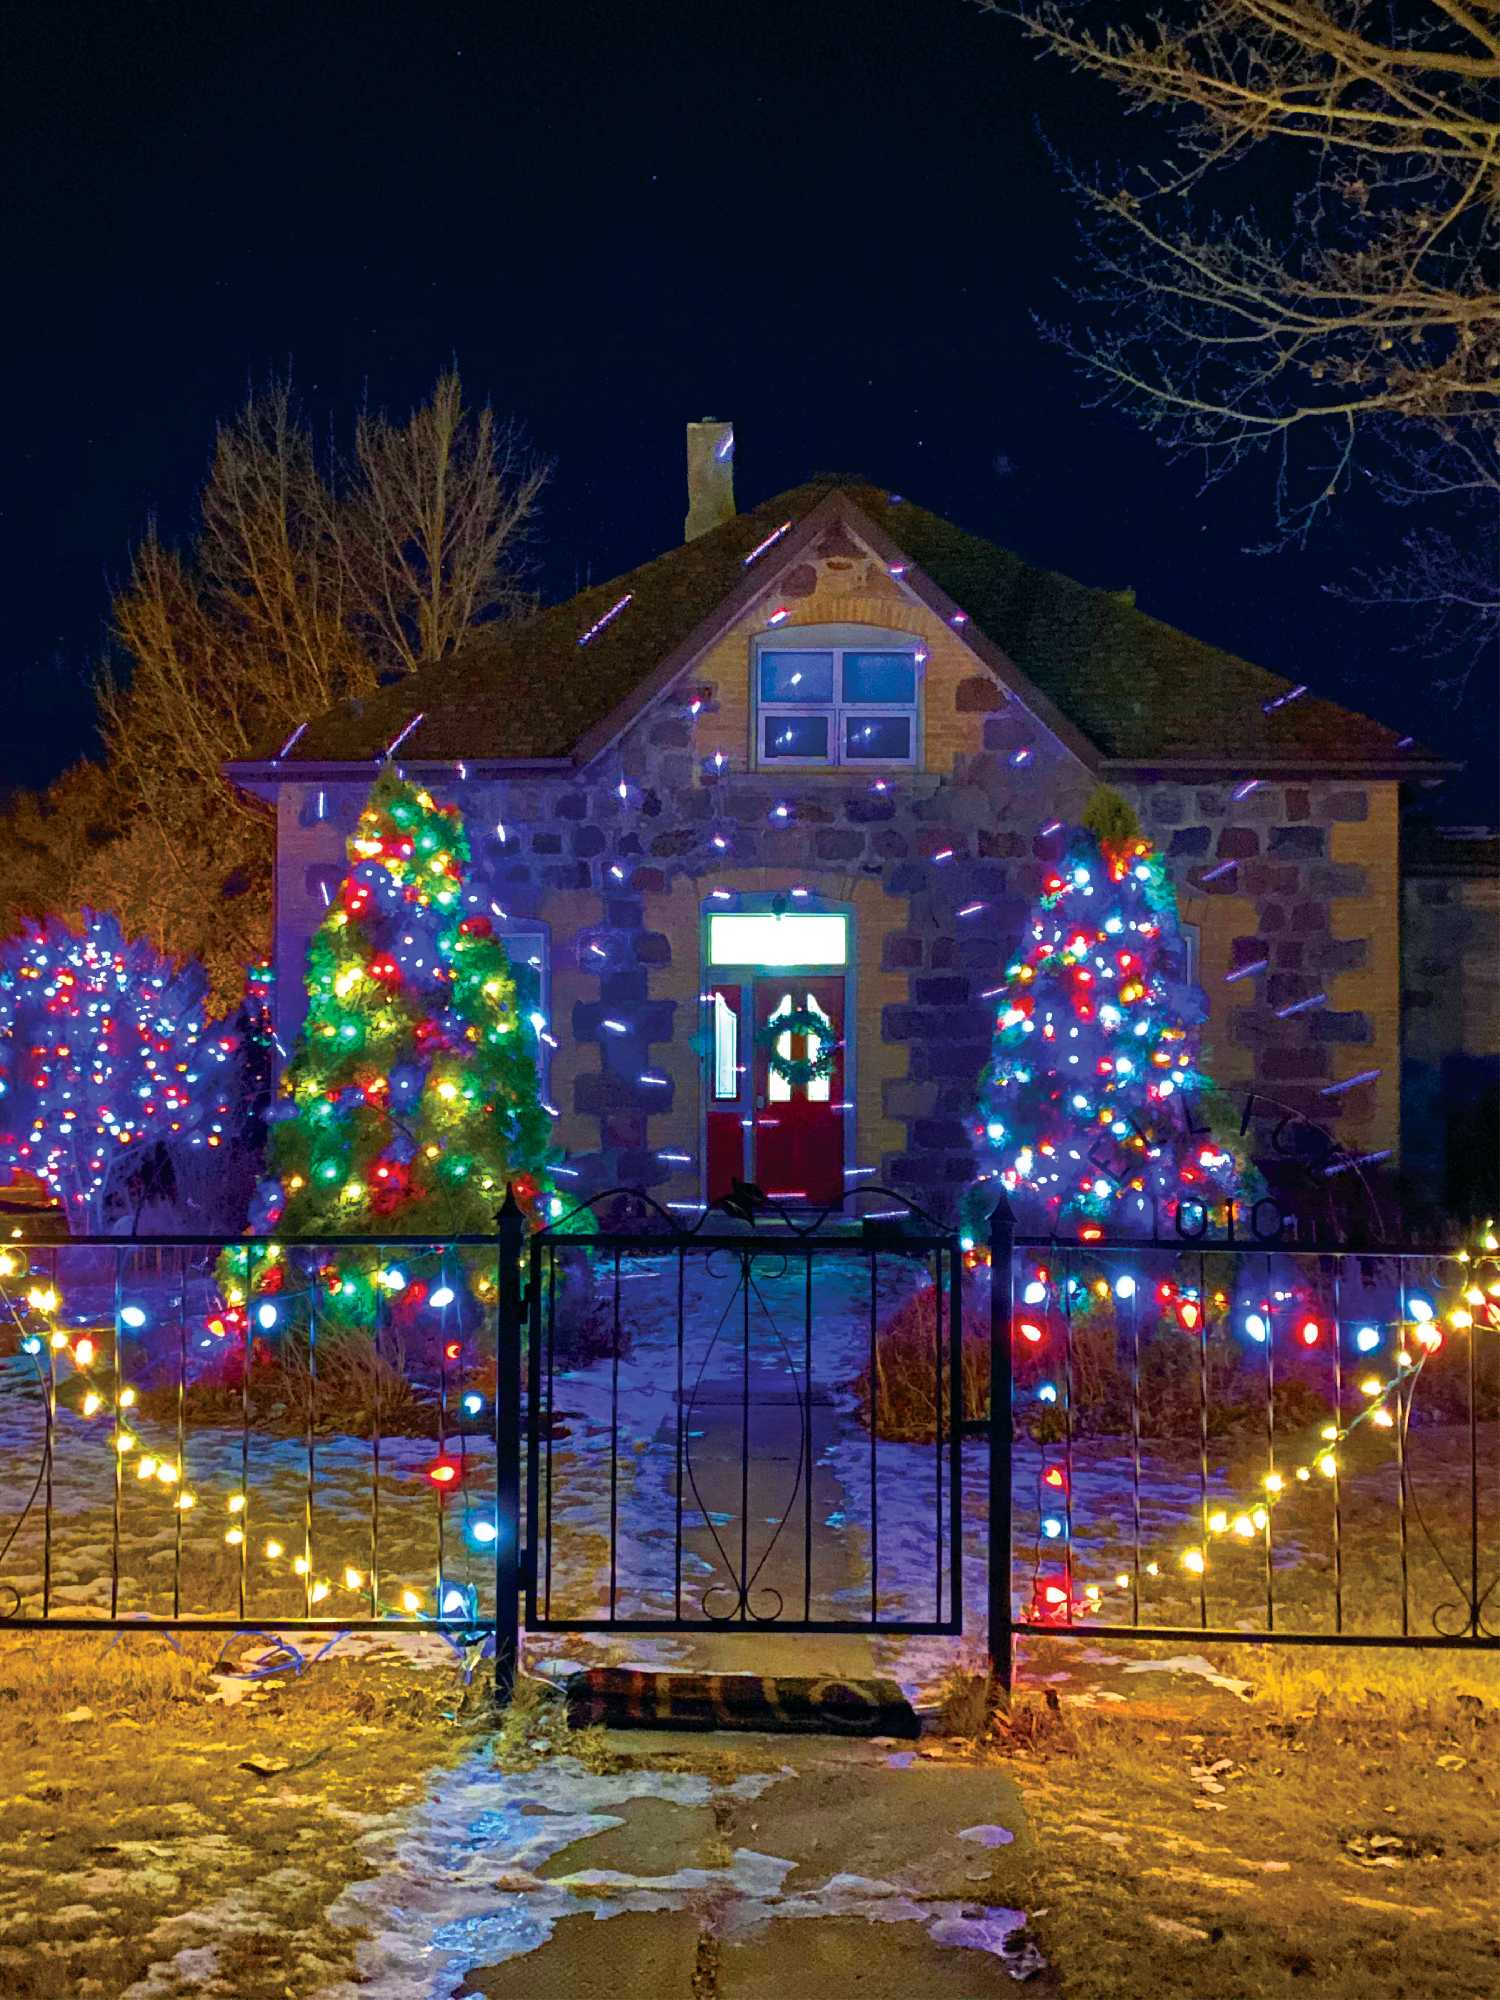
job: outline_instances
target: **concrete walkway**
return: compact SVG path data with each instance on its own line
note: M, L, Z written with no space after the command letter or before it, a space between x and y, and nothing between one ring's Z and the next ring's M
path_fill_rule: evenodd
M523 2000L847 2000L979 2000L1036 1973L1031 1992L1050 1986L1025 1929L1024 1907L1032 1859L1016 1788L1000 1770L963 1764L926 1746L804 1738L612 1732L607 1743L626 1768L591 1773L570 1756L551 1758L530 1772L504 1773L480 1756L443 1779L423 1810L368 1837L367 1854L380 1873L350 1889L332 1915L365 1928L357 1983L338 1992L394 2000Z

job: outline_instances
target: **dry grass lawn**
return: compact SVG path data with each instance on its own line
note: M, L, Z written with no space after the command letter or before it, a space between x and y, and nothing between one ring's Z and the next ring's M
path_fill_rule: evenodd
M102 1637L50 1634L0 1638L0 1990L9 2000L114 2000L151 1967L188 1953L153 1989L164 1997L190 1994L216 1977L239 2000L286 2000L349 1973L355 1939L325 1923L327 1905L346 1883L372 1871L358 1847L360 1836L417 1799L428 1774L470 1741L458 1671L417 1671L398 1661L326 1662L299 1678L273 1678L236 1707L208 1703L214 1640L183 1635L180 1655L160 1635L128 1635L111 1651Z
M1473 2000L1500 1992L1500 1662L1427 1655L1348 1655L1323 1662L1242 1648L1215 1661L1254 1684L1251 1698L1052 1707L1038 1694L1019 1695L1010 1728L992 1746L1020 1783L1039 1844L1032 1909L1036 1932L1068 2000L1276 2000L1305 1991L1325 2000Z

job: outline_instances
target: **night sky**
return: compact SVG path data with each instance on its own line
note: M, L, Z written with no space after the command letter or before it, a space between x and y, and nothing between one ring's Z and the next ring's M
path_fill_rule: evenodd
M0 659L0 785L44 782L93 742L90 679L103 646L109 592L151 512L171 539L188 529L216 418L235 409L251 380L288 367L308 405L342 429L363 396L403 413L454 356L470 390L518 417L556 469L538 534L536 582L549 600L629 566L681 539L684 421L708 414L734 419L742 505L822 470L861 473L1083 582L1134 589L1143 608L1472 761L1435 803L1446 820L1494 818L1494 668L1480 668L1464 700L1430 691L1438 667L1398 646L1405 628L1342 603L1324 588L1403 526L1356 499L1305 553L1246 554L1269 533L1269 466L1258 466L1208 491L1120 414L1088 409L1089 390L1031 321L1067 310L1059 284L1076 265L1075 222L1042 136L1085 158L1121 127L1113 98L1034 58L1012 25L955 0L759 0L753 5L494 0L492 5L236 5L131 0L108 7L13 6L4 47L8 409L3 504L6 628Z

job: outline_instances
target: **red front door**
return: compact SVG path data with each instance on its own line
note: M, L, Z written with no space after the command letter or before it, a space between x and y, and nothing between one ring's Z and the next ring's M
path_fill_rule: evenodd
M770 1197L820 1206L841 1204L844 1192L844 977L783 973L757 975L753 980L752 1178ZM820 1047L831 1043L834 1051L831 1073L805 1081L787 1079L777 1072L771 1061L773 1049L794 1062L816 1056ZM773 1034L774 1019L792 1010L813 1012L826 1024L820 1032Z

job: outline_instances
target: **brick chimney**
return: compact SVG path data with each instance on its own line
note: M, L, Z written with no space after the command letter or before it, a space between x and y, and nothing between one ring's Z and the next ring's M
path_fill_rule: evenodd
M685 522L685 542L691 540L735 516L733 473L734 432L730 422L708 418L687 424L687 474L689 507Z

